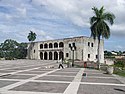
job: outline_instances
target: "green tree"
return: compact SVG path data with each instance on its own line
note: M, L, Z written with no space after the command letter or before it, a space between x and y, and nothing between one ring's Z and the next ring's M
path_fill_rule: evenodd
M15 59L13 58L21 59L25 58L27 53L27 43L19 43L14 40L10 39L8 39L3 42L5 43L1 43L0 46L0 56L1 58L10 59Z
M92 8L92 10L93 10L95 15L90 18L90 20L91 28L90 26L91 31L91 35L95 40L97 37L98 41L98 47L97 51L98 55L98 61L97 59L98 65L99 70L100 68L100 43L101 37L107 39L110 37L110 29L107 23L107 22L112 25L113 25L115 17L115 15L109 12L105 12L105 10L103 6L99 9L95 7Z
M36 34L35 32L31 31L30 31L29 35L27 37L30 42L31 40L31 42L28 47L28 58L31 59L32 59L33 55L32 57L31 51L34 45L33 41L35 40L37 35Z
M34 41L36 38L36 33L35 33L32 31L30 31L29 35L27 37L29 41Z
M2 57L3 57L7 59L14 59L15 53L13 53L15 49L16 49L18 44L15 40L8 39L3 42L5 43L1 43L0 49L1 47Z
M16 49L14 53L16 53L16 54L15 58L19 59L23 59L26 58L27 54L27 43L19 43L17 48Z

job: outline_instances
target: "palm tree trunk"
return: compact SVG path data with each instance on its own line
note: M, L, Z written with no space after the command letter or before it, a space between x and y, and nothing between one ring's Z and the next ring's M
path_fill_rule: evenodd
M98 45L97 52L98 56L97 61L98 65L98 69L100 69L100 39L98 39Z

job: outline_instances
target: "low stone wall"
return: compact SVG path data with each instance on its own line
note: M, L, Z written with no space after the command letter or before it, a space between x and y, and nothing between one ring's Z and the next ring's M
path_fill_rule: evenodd
M85 67L85 62L86 62L86 67L89 68L97 68L97 66L98 68L97 63L89 61L76 61L74 62L76 66L77 65L81 67Z

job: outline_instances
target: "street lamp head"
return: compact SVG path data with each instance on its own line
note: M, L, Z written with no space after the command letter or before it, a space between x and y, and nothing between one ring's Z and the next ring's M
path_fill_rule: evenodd
M71 44L69 44L70 49L71 48Z
M75 43L72 43L73 47L75 47Z
M76 50L76 46L75 45L74 50Z

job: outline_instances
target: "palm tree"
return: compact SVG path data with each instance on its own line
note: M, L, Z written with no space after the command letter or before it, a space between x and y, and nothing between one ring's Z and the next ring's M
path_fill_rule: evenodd
M110 37L110 29L107 23L107 22L112 25L113 25L115 17L115 15L109 12L105 12L105 10L103 6L99 9L98 9L95 7L92 8L92 10L93 10L95 15L94 16L90 18L90 20L91 28L90 26L91 32L91 36L95 39L93 40L97 39L98 41L98 47L97 52L98 56L97 60L98 64L98 68L100 69L100 43L101 37L107 39Z
M28 58L30 59L33 57L31 52L30 54L30 50L31 51L33 46L33 42L36 38L36 36L37 36L35 32L31 31L30 31L29 35L27 37L30 42L31 40L31 43L28 49ZM31 57L30 55L31 53Z
M33 42L36 38L36 33L35 33L32 31L30 31L29 35L27 37L29 41Z

